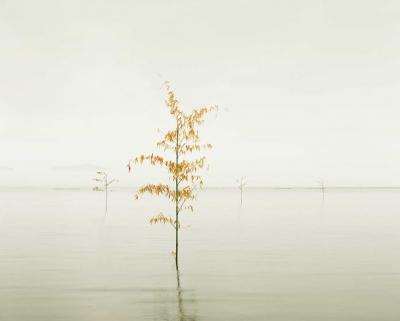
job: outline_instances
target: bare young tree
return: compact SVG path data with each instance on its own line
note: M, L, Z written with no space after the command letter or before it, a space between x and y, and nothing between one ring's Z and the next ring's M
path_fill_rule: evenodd
M317 182L319 182L320 189L322 193L323 198L324 200L325 192L325 184L323 179L321 179Z
M113 183L117 181L116 179L109 179L108 174L107 172L103 172L99 171L96 173L97 177L93 179L100 185L94 187L93 189L94 191L98 191L105 192L105 216L107 215L108 205L108 196L109 186Z
M182 111L180 104L175 93L171 88L168 82L164 83L167 93L166 106L175 123L172 127L157 144L157 147L165 151L166 156L153 154L147 155L142 154L135 158L130 160L127 166L130 172L133 166L142 164L146 162L153 166L159 166L164 168L169 174L169 178L172 184L164 183L160 183L154 184L150 183L140 186L135 198L146 193L157 196L164 196L173 204L175 217L161 213L151 218L150 223L154 224L158 223L169 224L175 229L175 257L176 269L178 272L179 242L180 216L184 210L193 212L192 202L196 199L195 189L203 186L203 179L201 175L201 170L206 168L206 157L200 153L204 150L212 148L212 144L205 144L201 142L199 134L199 126L204 123L206 114L217 109L216 106L202 107L198 109L193 109L189 114Z
M242 206L243 195L243 191L246 185L247 185L246 178L247 177L241 177L241 178L237 180L238 186L240 190L240 202Z

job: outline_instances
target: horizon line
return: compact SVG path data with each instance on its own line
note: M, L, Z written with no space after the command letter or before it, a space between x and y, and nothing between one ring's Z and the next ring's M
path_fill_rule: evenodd
M319 186L295 185L269 186L267 185L254 185L250 186L246 186L245 189L259 189L282 190L300 189L307 190L316 190L351 189L400 189L400 185L398 186L372 185L340 185L324 186L323 188ZM70 186L46 185L42 186L38 185L11 185L13 186L0 185L0 190L5 189L39 189L62 190L91 190L94 188L91 186ZM237 189L240 187L233 185L216 185L212 186L206 186L200 189L206 190L209 189ZM111 189L118 190L124 190L131 189L136 190L141 186L116 186Z

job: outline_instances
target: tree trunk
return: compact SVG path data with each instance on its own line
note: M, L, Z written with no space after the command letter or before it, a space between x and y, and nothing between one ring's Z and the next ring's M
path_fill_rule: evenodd
M179 127L178 122L177 120L176 139L176 158L175 167L176 171L175 176L175 201L176 209L175 230L175 257L176 269L178 272L178 257L179 243L178 245L179 237L179 206L178 208L179 202L178 194L179 190L178 185L178 172L179 156L179 152L178 148L179 144Z
M108 205L108 187L106 182L105 191L106 198L105 203L105 216L107 215Z

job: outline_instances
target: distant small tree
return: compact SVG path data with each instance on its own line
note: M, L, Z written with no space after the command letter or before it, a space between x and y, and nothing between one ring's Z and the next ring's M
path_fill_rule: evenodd
M140 187L136 195L136 199L142 194L147 193L159 196L164 196L174 204L174 217L160 213L149 220L151 224L161 223L165 224L169 224L175 229L175 258L176 268L178 271L179 244L180 213L185 210L193 211L192 201L196 199L194 191L198 187L202 187L203 183L203 178L199 175L199 171L205 167L206 157L202 156L196 156L188 157L188 155L206 149L212 148L212 144L201 144L199 134L198 128L204 121L205 115L216 108L215 106L201 108L192 110L191 114L186 114L181 110L179 102L174 92L170 87L169 82L164 83L167 93L166 104L170 114L174 120L175 125L173 129L166 132L162 140L157 143L157 147L173 154L173 159L167 159L159 155L141 155L129 161L127 170L131 171L132 166L136 164L141 164L145 161L154 166L160 166L166 169L169 174L169 178L173 185L158 183L160 184L147 184Z
M243 195L243 191L244 189L247 184L245 180L247 179L245 177L241 177L241 178L237 180L238 185L240 192L240 202L242 206Z
M108 173L99 171L96 173L97 177L93 179L99 184L92 189L95 191L100 191L105 192L105 216L107 215L108 205L108 196L109 186L113 183L117 181L116 179L112 179L110 180L108 176Z
M325 184L323 179L321 179L317 182L319 182L320 189L322 193L324 199L325 193Z

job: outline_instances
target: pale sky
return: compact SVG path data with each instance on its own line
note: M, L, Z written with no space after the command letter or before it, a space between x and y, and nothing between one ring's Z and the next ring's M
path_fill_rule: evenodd
M164 91L160 88L163 80L169 80L186 110L206 104L218 104L219 115L209 117L202 129L204 139L215 146L209 154L210 171L206 175L206 186L234 186L236 177L247 176L250 186L312 186L322 177L327 185L400 186L400 2L379 0L286 1L184 0L137 1L131 0L96 1L80 0L0 0L0 186L88 186L97 167L105 168L125 186L141 184L144 180L158 180L158 173L151 168L143 168L140 174L128 175L125 166L128 159L140 153L156 151L157 129L166 130L172 125L164 103Z

